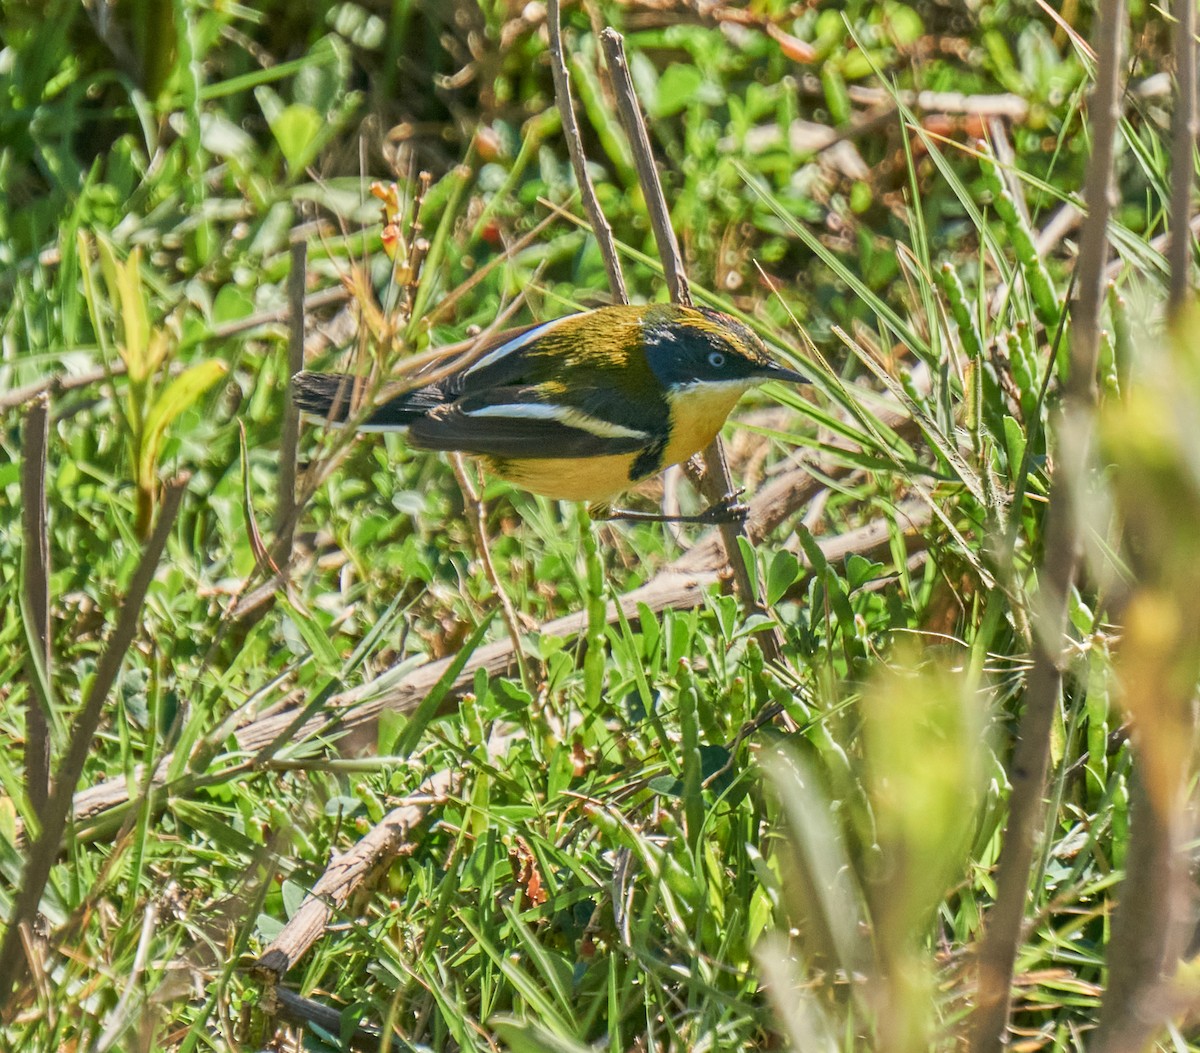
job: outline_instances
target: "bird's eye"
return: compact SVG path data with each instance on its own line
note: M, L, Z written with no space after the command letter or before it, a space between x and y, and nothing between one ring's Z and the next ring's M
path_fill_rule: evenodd
M722 353L718 351L713 351L708 356L708 363L714 368L718 369L724 366L727 357Z

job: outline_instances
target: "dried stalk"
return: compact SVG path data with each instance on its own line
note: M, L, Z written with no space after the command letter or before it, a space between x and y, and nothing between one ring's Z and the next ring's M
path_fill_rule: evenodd
M73 375L53 375L44 377L0 394L0 413L24 405L42 393L71 391L90 386L113 377L125 375L126 367L123 361L116 361L109 365L95 368ZM215 327L207 339L218 341L266 325L287 321L291 314L291 307L261 312ZM306 312L311 312L321 307L347 300L351 294L343 287L334 287L314 294L306 298L304 302Z
M22 931L33 922L72 809L74 793L99 726L105 702L117 678L125 656L142 625L142 611L147 591L155 574L180 507L189 477L181 474L166 485L156 527L144 549L123 602L115 628L99 662L88 695L76 719L68 749L57 772L53 792L46 807L39 836L30 849L19 890L14 898L0 950L0 1000L7 998L15 981L25 972L26 960L18 951Z
M512 646L514 659L517 665L522 683L526 689L532 691L534 686L521 644L521 632L516 612L497 573L489 545L485 507L480 494L469 476L463 456L458 453L450 453L450 462L463 494L485 575L498 600Z
M48 394L43 392L33 400L26 415L23 432L24 446L21 475L21 490L23 537L23 616L27 620L26 633L28 648L26 665L30 688L26 708L24 761L27 793L33 812L43 820L50 793L51 745L48 722L52 702L50 694L52 652L49 613L50 602L49 579L50 574L46 475L50 412Z
M561 16L559 0L549 0L547 11L551 64L557 104L561 115L563 132L586 214L598 243L611 290L618 302L628 304L629 300L611 228L600 206L588 171L579 128L575 115L568 70L565 63L561 31Z
M1196 0L1177 0L1175 7L1177 20L1174 47L1176 63L1177 90L1173 127L1170 221L1171 234L1167 256L1169 267L1168 315L1173 320L1177 319L1190 297L1191 285L1193 236L1190 226L1194 177L1194 159L1198 128L1197 109Z
M600 35L610 74L621 123L629 140L637 172L664 270L664 276L671 301L685 306L692 306L692 299L677 240L671 222L645 124L633 85L625 54L623 36L608 27Z
M1020 947L1035 839L1043 824L1051 729L1061 694L1068 604L1078 567L1081 531L1076 498L1088 464L1097 395L1096 376L1105 281L1115 137L1118 127L1124 0L1104 0L1099 9L1097 82L1089 106L1093 152L1088 168L1085 191L1089 212L1082 230L1077 299L1072 312L1073 327L1070 370L1064 395L1060 458L1052 483L1038 601L1040 613L1034 636L1033 663L1010 773L1013 788L997 876L997 900L988 915L979 957L977 1002L972 1021L971 1049L976 1053L999 1053L1005 1042L1015 958Z
M307 246L305 240L297 239L291 246L291 259L287 287L289 306L289 329L287 378L285 386L279 468L279 483L274 528L275 536L271 555L276 567L287 568L291 558L297 515L296 489L300 420L300 413L293 400L293 377L304 368L305 312L304 296L306 280Z
M1146 642L1137 632L1130 633L1123 658L1126 697L1137 731L1134 742L1137 765L1131 785L1129 848L1107 955L1109 977L1093 1047L1099 1053L1145 1048L1172 1013L1166 978L1174 974L1190 934L1192 907L1184 844L1192 837L1185 799L1189 750L1163 750L1163 735L1178 743L1192 743L1195 732L1191 690L1174 687L1179 680L1188 681L1190 630L1185 628L1174 642L1148 660ZM1173 130L1168 299L1168 317L1173 329L1185 323L1185 311L1191 299L1193 158L1197 131L1196 0L1177 0L1175 48L1178 88ZM1161 569L1152 557L1135 560L1141 593L1154 592ZM1151 704L1133 702L1145 693L1153 697Z

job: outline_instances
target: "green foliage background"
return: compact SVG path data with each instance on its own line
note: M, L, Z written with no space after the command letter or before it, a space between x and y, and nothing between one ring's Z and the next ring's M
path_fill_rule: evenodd
M368 181L395 178L409 207L417 171L433 175L419 218L430 246L410 323L384 357L459 340L525 292L513 325L604 300L604 268L580 215L554 100L540 3L128 1L116 4L0 3L0 388L129 362L136 300L162 351L147 389L130 373L54 394L49 468L53 663L41 688L26 672L30 638L21 613L20 406L5 406L0 477L0 904L9 905L22 868L17 826L36 827L22 767L23 709L43 696L57 755L93 676L147 531L145 459L161 479L187 469L192 481L81 785L125 779L133 804L72 830L43 902L42 982L22 987L0 1019L11 1049L257 1047L286 1028L257 1009L258 989L242 969L279 929L329 862L435 770L461 772L455 795L287 979L301 993L345 1007L343 1033L304 1027L308 1048L337 1048L361 1016L418 1049L761 1048L784 1036L822 1048L952 1048L970 1004L969 956L990 898L1008 791L1005 767L1027 667L1074 235L1036 252L1031 239L1079 196L1088 150L1083 108L1091 77L1091 9L1071 4L1056 21L1034 2L695 5L598 2L564 12L586 151L637 300L665 299L643 200L597 59L597 28L621 28L698 297L744 316L814 378L813 390L748 399L729 435L736 476L757 486L798 458L826 485L814 506L752 552L787 663L767 664L735 599L712 589L701 606L609 625L602 690L589 689L579 642L540 631L546 621L645 583L680 550L662 529L601 529L602 594L583 559L595 528L575 511L487 482L488 545L542 670L534 679L479 677L449 716L387 717L365 758L344 758L327 742L296 740L257 760L237 752L231 729L278 706L321 707L332 693L505 635L453 473L391 437L356 443L303 513L291 589L257 618L240 617L233 602L262 580L252 521L268 532L276 504L286 362L285 297L291 232L305 222L311 293L358 272L387 310L397 303ZM1055 734L1052 822L1039 857L1013 1023L1026 1048L1081 1048L1104 982L1109 909L1126 847L1129 749L1113 711L1105 576L1099 572L1071 603L1076 649ZM1157 88L1170 33L1156 8L1134 4L1132 55L1112 240L1120 256L1101 377L1108 398L1123 392L1161 280L1170 98ZM1006 98L1022 116L989 129L963 104L921 102L912 91ZM882 533L871 547L828 559L820 544L873 523ZM737 732L769 702L781 705L800 731ZM168 792L145 794L143 772L170 753ZM356 347L351 335L309 363L337 369ZM323 458L338 440L305 430L305 457ZM531 903L519 863L535 867L549 900ZM1093 548L1116 547L1106 510L1094 522ZM163 409L172 373L195 381ZM145 432L156 404L163 430L147 454ZM531 245L504 251L547 219Z

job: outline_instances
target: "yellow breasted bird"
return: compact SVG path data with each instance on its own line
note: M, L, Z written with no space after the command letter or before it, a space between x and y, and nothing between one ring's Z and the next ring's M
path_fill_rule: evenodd
M711 443L740 397L752 387L770 380L805 383L805 377L772 361L759 337L736 319L707 308L655 305L604 307L500 334L439 380L420 387L420 372L412 378L414 387L376 406L359 425L362 430L402 430L414 449L455 451L481 458L487 469L525 489L550 497L606 508L613 498L670 465L684 461ZM303 371L294 378L294 399L301 410L336 424L352 417L356 377ZM723 511L717 507L702 516L677 518L710 521ZM629 513L610 512L610 517L629 517Z

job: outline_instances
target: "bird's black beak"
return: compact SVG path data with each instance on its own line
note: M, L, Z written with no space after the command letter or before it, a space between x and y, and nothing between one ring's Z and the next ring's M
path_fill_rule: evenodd
M778 381L787 383L804 384L809 383L807 377L800 373L780 365L772 361L763 365L758 373L764 381Z

